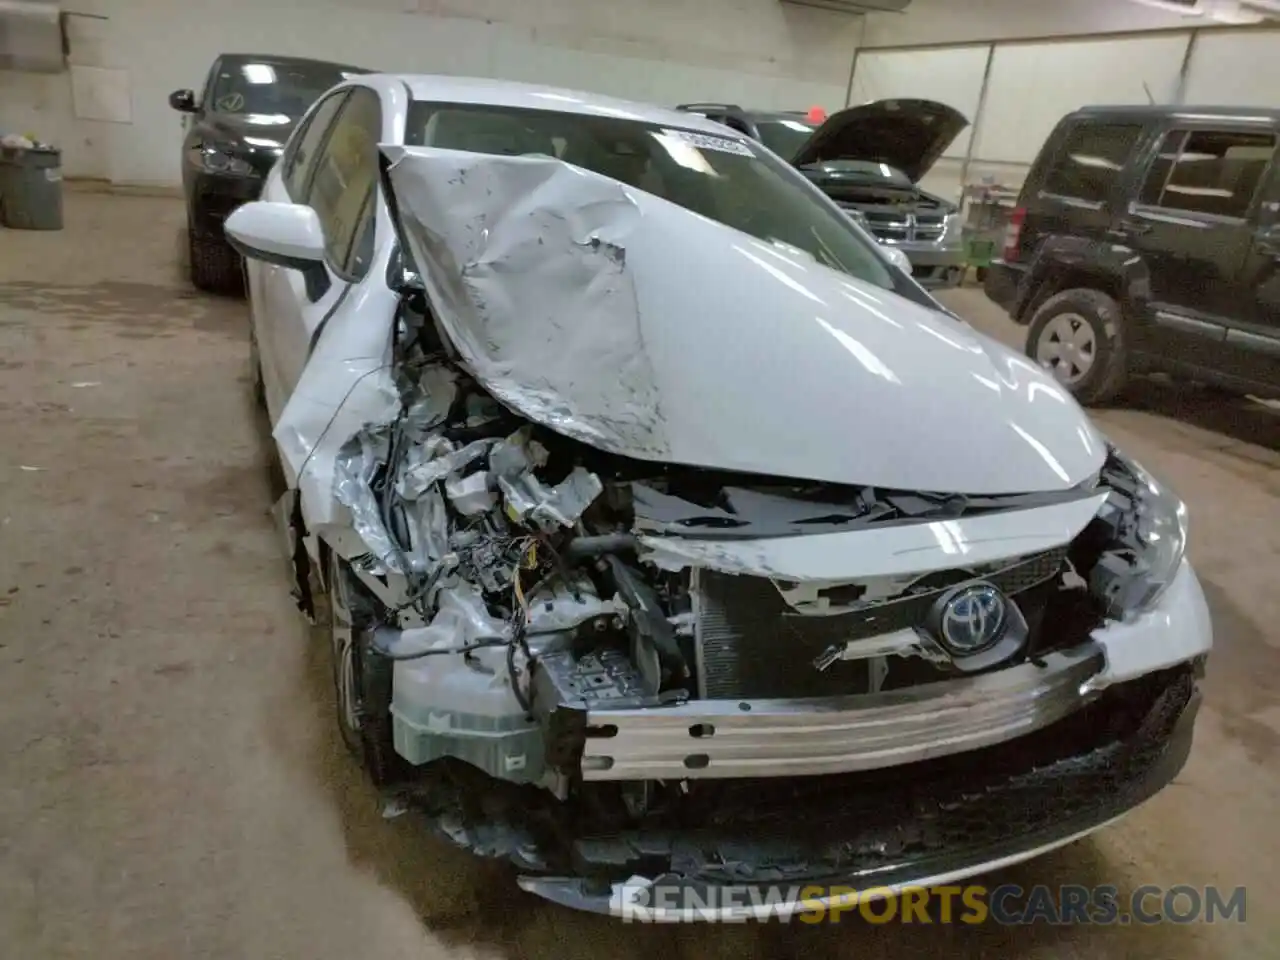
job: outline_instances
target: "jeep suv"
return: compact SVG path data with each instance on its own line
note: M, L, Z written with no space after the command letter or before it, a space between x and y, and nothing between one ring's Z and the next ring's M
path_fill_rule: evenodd
M1028 176L1008 227L1002 256L986 274L985 293L1028 329L1026 353L1047 368L1082 402L1097 404L1117 398L1131 373L1162 371L1263 398L1280 396L1280 175L1274 162L1280 128L1280 111L1237 107L1220 108L1143 106L1086 108L1063 118L1043 147Z
M757 140L792 164L883 244L905 254L915 281L930 289L956 286L962 281L968 259L957 205L920 189L918 184L969 123L967 119L952 107L934 101L905 99L876 101L847 108L820 122L802 112L748 110L732 104L696 103L679 105L678 110L700 114Z

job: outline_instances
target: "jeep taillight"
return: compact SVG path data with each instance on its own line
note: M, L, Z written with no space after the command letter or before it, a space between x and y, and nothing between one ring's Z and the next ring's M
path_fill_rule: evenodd
M1004 241L1003 258L1005 262L1016 262L1020 256L1021 236L1027 213L1026 208L1018 207L1012 211L1007 226Z

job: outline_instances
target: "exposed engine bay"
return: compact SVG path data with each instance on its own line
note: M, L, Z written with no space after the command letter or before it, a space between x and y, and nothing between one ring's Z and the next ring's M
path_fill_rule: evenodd
M1147 572L1137 558L1136 479L1114 458L1098 478L1065 493L985 497L932 495L779 480L645 462L609 454L529 422L501 405L452 361L419 296L408 297L397 329L396 364L401 410L390 423L360 431L337 457L334 490L368 551L347 557L364 616L357 655L393 664L390 702L367 707L390 711L395 752L413 768L451 757L503 781L540 786L562 800L589 779L629 780L611 769L627 762L592 748L620 731L594 722L611 711L630 721L651 710L677 717L699 703L769 702L888 694L1029 664L1085 643L1109 613L1123 610ZM800 575L770 576L768 560L751 576L728 561L735 545L957 520L1074 503L1097 516L1073 543L956 568L829 582ZM1010 599L998 640L969 651L947 643L935 623L941 597L971 581L989 585ZM686 777L733 776L748 770L691 750L680 758ZM897 760L752 770L757 776L836 771L909 762L909 753ZM1086 680L1100 662L1092 649L1062 674L1072 687ZM719 720L706 715L686 722L691 738L713 742ZM1073 697L1035 720L1042 726L1085 704ZM702 547L702 563L680 556L679 546Z

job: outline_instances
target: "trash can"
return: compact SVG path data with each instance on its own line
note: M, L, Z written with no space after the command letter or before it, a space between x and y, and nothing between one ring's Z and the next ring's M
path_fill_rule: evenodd
M63 226L61 151L51 148L0 147L0 225L16 229L43 230L60 230Z

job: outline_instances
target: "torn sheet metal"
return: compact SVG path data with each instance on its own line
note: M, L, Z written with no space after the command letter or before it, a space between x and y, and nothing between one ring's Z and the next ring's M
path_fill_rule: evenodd
M476 379L502 402L539 424L613 453L640 459L826 482L982 495L1068 490L1101 468L1106 447L1082 410L1052 376L1024 357L944 315L856 277L884 269L874 248L837 243L844 257L865 259L837 272L791 246L761 240L713 220L719 196L702 173L663 158L660 142L652 159L669 195L686 200L694 210L547 156L492 156L422 147L383 146L401 236L425 284L439 323ZM814 232L826 226L816 210Z
M386 148L391 158L412 157L391 171L404 227L438 315L459 351L493 395L538 422L605 449L640 447L664 456L657 386L643 342L633 277L626 267L626 245L641 212L624 185L545 157L491 156L423 148Z
M1093 518L1107 499L1106 493L1048 506L945 521L894 524L851 531L762 539L705 539L639 534L642 558L660 568L674 571L692 567L799 582L841 583L880 577L919 575L939 570L973 567L1048 550L1070 543Z
M509 517L517 522L533 525L547 531L572 526L596 497L603 491L602 483L597 476L577 466L565 480L551 488L529 473L515 481L500 476L497 483L503 494Z
M341 447L330 468L333 479L333 498L350 510L352 525L373 555L381 568L399 573L405 573L397 557L397 550L386 529L378 503L371 489L373 478L387 458L389 442L386 433L376 436L368 432L361 432Z
M388 652L397 657L411 656L429 650L442 650L466 647L488 641L498 642L510 638L511 624L491 616L483 598L474 586L464 581L459 582L439 591L436 600L438 607L436 614L426 626L399 631L390 631L382 638Z
M1210 653L1213 646L1213 628L1208 606L1200 582L1189 562L1184 559L1170 585L1153 608L1132 621L1123 623L1110 621L1092 631L1092 637L1104 650L1106 668L1086 683L1088 691L1100 690Z
M417 499L438 482L464 470L485 457L494 442L490 440L478 440L459 448L443 437L434 437L419 445L406 450L406 465L402 469L397 484L397 493L402 497L410 500Z

